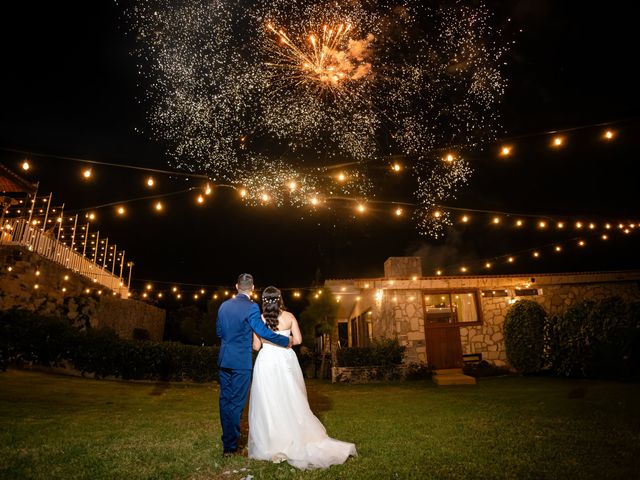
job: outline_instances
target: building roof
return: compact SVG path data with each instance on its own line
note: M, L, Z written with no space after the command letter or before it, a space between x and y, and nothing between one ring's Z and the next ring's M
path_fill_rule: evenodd
M16 173L5 166L4 164L0 163L0 193L35 193L37 186L38 185L23 178Z
M572 272L544 273L527 273L497 274L491 275L487 274L479 275L445 275L417 276L416 280L446 280L469 279L487 279L537 277L556 277L579 276L592 276L596 275L613 276L620 275L631 276L640 275L640 270L614 270L612 271L594 271ZM387 277L362 277L360 278L334 278L325 280L325 285L341 282L383 281L398 280L414 280L410 277L403 278Z

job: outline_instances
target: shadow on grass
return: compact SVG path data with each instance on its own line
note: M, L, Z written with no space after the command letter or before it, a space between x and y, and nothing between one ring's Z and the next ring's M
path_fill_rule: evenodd
M155 383L153 388L150 392L149 395L154 396L158 396L162 395L165 391L171 388L171 383L169 382L159 382Z

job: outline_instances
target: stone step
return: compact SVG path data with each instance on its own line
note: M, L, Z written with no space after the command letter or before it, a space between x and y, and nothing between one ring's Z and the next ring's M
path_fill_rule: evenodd
M455 374L451 375L437 375L431 378L436 385L442 386L455 385L475 385L476 381L475 378L469 376L463 375L458 375Z
M433 371L434 375L445 375L458 374L462 375L463 373L462 369L460 368L452 368L448 369L438 369Z

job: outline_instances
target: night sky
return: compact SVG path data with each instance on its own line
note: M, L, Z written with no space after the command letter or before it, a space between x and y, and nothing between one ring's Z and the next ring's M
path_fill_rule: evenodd
M475 172L469 185L449 205L467 208L554 215L597 221L624 219L640 221L637 199L637 175L633 173L640 151L640 97L632 70L637 58L637 14L631 2L579 2L528 1L490 2L498 24L516 41L508 55L507 90L501 109L506 137L514 138L515 154L507 159L497 158L497 144L470 154ZM438 242L419 235L411 221L394 219L387 208L356 219L350 210L333 214L311 214L303 209L244 207L231 191L216 190L206 206L196 207L192 195L166 199L166 213L155 216L148 201L131 205L127 218L116 218L112 210L101 211L97 228L106 233L135 261L134 277L137 283L147 280L230 286L239 272L253 272L259 286L304 287L324 278L382 277L382 265L387 256L423 255L425 276L444 266L473 262L574 237L577 232L489 226L490 216L474 216L470 226L458 226ZM143 107L136 101L143 91L130 50L134 39L125 31L120 9L114 1L11 2L2 6L1 53L3 87L0 114L0 147L156 168L167 168L164 146L136 131L147 128ZM40 181L41 192L49 193L73 210L149 194L142 185L145 173L97 166L92 182L82 181L79 163L32 155L31 179ZM494 273L631 269L640 267L637 233L629 235L615 234L607 243L589 238L585 250L568 245L562 254L546 253L540 261L518 256L514 265L495 265ZM601 141L601 126L569 132L565 149L549 149L550 136L532 134L611 121L618 135L614 143ZM158 191L170 191L200 183L159 177ZM0 150L0 161L15 169L26 155ZM401 191L404 185L391 183L388 191Z

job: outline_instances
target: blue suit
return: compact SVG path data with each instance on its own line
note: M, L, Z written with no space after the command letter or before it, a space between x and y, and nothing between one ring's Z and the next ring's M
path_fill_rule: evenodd
M285 347L289 345L289 339L272 331L263 323L258 305L253 302L245 294L239 294L234 298L225 301L219 308L217 319L217 335L222 339L218 359L220 386L220 416L223 434L222 433L223 451L228 452L236 451L240 433L240 421L243 409L246 403L251 378L252 362L252 332L271 342Z

